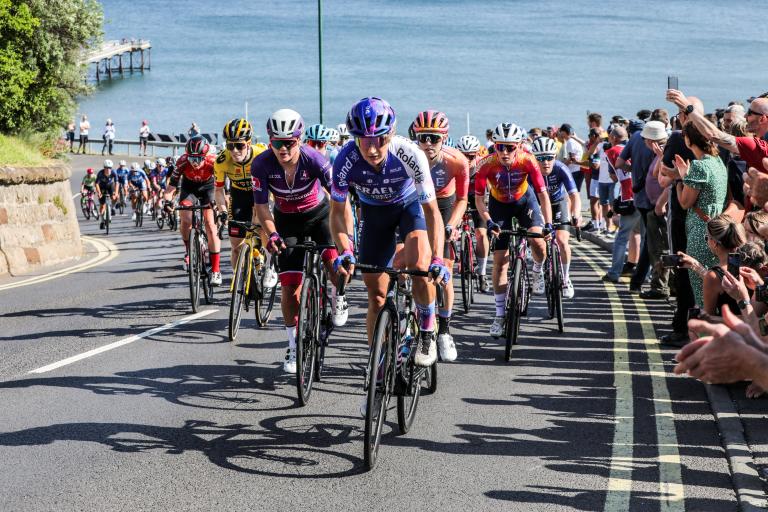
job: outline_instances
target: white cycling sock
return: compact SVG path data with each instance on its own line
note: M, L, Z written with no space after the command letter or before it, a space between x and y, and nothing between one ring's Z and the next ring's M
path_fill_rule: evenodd
M570 263L563 263L562 267L563 269L563 273L565 281L567 282L569 278L569 271Z
M286 326L285 328L287 333L289 349L295 349L296 347L296 326Z
M477 259L478 263L478 270L479 274L483 276L486 274L487 258L488 257L483 257L485 258L479 258Z
M498 293L494 295L496 312L496 317L504 317L504 309L506 297L506 293Z
M535 273L540 273L542 270L542 263L541 263L534 261L532 270L534 274Z

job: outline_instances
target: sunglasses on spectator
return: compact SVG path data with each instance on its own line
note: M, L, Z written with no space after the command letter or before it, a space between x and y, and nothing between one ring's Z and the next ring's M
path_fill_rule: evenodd
M747 117L751 115L760 116L767 115L762 113L756 112L750 109L747 110L746 117Z
M359 148L364 149L372 146L377 148L381 148L387 144L390 140L390 136L386 135L375 137L356 137L355 140L356 143Z
M319 149L324 148L327 146L327 142L323 141L307 140L307 144L311 147L315 149Z
M192 163L198 164L204 161L205 157L205 155L188 155L188 160Z
M244 150L247 146L248 144L244 142L227 142L226 144L226 148L231 151L235 150L240 151Z
M295 139L271 139L270 142L272 147L278 150L284 148L290 150L299 142Z
M511 144L495 144L494 146L496 151L500 153L507 152L511 153L515 151L517 149L517 145Z
M552 155L541 155L535 157L537 161L541 162L550 161L554 160L556 158Z
M416 137L419 143L425 143L436 144L442 140L443 136L439 134L420 134Z

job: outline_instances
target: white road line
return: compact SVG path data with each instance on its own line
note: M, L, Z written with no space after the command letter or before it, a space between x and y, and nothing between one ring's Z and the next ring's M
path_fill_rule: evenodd
M72 274L76 272L83 271L108 262L117 257L119 253L119 249L111 241L82 236L81 239L94 245L97 250L97 255L92 259L86 262L42 275L32 277L16 282L0 285L0 291L7 290L39 283L51 280L60 277Z
M167 324L157 327L104 346L76 355L31 371L28 373L35 374L39 374L48 372L107 351L129 344L155 334L212 314L218 311L218 309L208 309Z
M74 199L82 194L80 193L76 193L78 194L74 194L72 197L72 199Z

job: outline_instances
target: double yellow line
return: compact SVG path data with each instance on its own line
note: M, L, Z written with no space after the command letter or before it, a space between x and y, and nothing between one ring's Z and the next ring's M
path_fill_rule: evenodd
M614 383L616 390L615 428L605 506L604 511L626 511L630 509L632 482L634 437L634 399L631 368L629 362L628 333L624 306L614 284L605 282L614 328ZM680 456L669 392L666 381L666 373L652 320L645 303L634 294L632 300L637 311L642 331L644 348L647 356L652 387L658 450L660 510L672 512L684 510L684 487L682 481ZM599 275L605 270L597 262L609 264L603 254L580 246L576 251L587 253L586 263Z

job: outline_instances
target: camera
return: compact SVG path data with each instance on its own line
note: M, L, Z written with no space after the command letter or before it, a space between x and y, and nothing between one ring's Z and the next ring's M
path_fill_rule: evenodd
M727 271L733 276L737 279L740 277L741 256L739 253L729 253L727 263Z
M661 261L664 268L679 268L682 263L682 256L675 254L662 254L661 257Z

